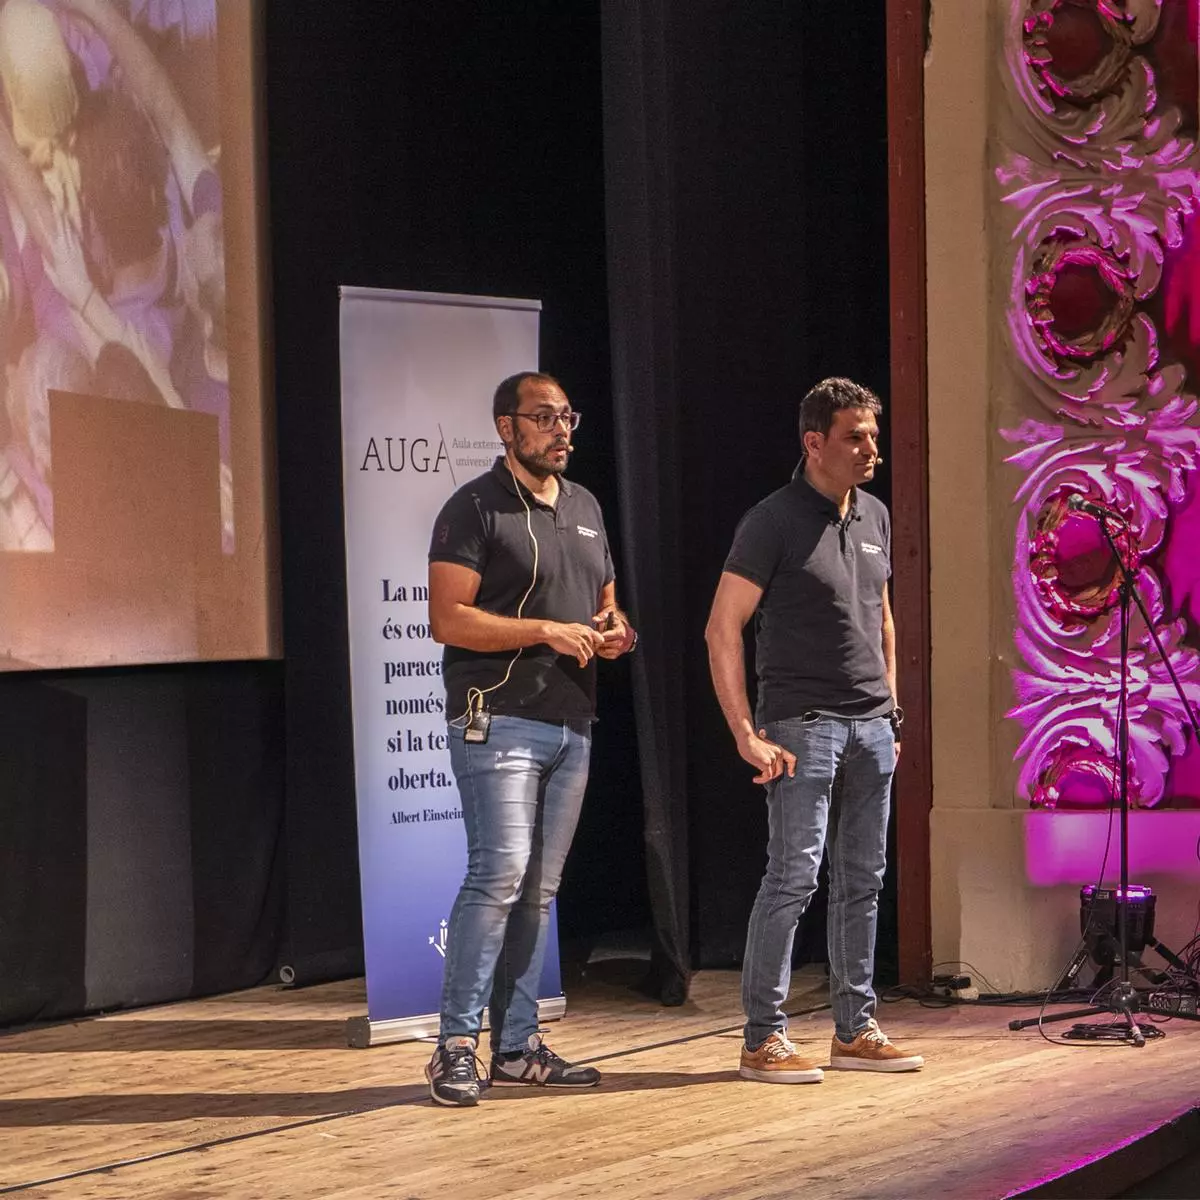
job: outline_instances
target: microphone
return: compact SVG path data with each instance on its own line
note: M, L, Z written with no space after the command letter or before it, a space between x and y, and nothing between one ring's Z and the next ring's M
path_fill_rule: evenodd
M874 465L876 466L880 465L885 461L883 456L877 455L874 460Z
M1118 513L1109 508L1089 501L1081 493L1073 493L1068 497L1067 504L1068 509L1085 513L1099 520L1113 519L1125 525L1125 519Z
M573 452L575 448L573 445L569 444L566 447L566 448L568 452Z

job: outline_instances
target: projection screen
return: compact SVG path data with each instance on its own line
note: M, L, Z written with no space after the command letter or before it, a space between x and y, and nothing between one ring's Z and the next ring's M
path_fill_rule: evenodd
M277 653L273 504L268 501L260 246L255 0L4 0L0 7L0 552L0 669L10 670L269 657Z

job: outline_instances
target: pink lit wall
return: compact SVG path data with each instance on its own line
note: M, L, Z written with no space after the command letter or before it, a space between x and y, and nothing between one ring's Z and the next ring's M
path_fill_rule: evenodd
M1003 265L1007 372L1012 391L1000 408L1016 523L1011 578L1017 660L1012 679L1016 701L1007 715L1019 724L1017 794L1035 810L1027 824L1030 882L1048 884L1075 878L1082 868L1066 866L1074 847L1093 874L1103 856L1093 843L1107 816L1056 825L1055 812L1104 809L1115 791L1115 712L1119 683L1117 566L1094 518L1066 507L1075 492L1122 515L1129 527L1121 545L1156 629L1190 702L1200 707L1200 274L1200 153L1197 149L1197 0L1010 0L1005 33L1006 117L992 157L1009 251ZM1200 809L1200 758L1182 705L1144 624L1135 612L1130 639L1130 802L1139 809ZM1200 811L1186 831L1169 820L1155 833L1140 820L1146 870L1180 871L1185 858L1195 870Z

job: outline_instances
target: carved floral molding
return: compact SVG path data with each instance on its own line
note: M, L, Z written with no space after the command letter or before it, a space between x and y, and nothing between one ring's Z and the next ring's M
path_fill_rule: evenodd
M1019 666L1012 675L1017 702L1008 715L1021 724L1018 792L1035 807L1080 808L1107 805L1114 787L1114 722L1119 692L1117 570L1095 518L1066 506L1075 492L1119 512L1129 523L1124 550L1171 662L1193 702L1200 706L1200 641L1165 565L1179 557L1165 553L1192 495L1190 478L1200 461L1200 407L1184 363L1165 350L1164 314L1180 315L1180 290L1200 287L1186 241L1200 236L1200 158L1194 133L1194 99L1188 114L1161 94L1154 66L1166 16L1195 36L1195 4L1183 0L1011 0L1005 18L1004 99L992 158L1005 256L1005 344L1011 404L1022 417L1000 431L1016 478L1011 498L1017 510L1012 578ZM1135 612L1130 641L1130 801L1144 808L1166 802L1170 766L1189 746L1188 720L1144 625ZM1181 254L1189 265L1164 289L1164 271Z

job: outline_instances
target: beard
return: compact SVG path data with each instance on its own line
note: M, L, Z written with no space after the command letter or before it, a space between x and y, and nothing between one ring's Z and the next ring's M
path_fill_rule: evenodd
M534 451L521 438L512 445L513 454L519 464L534 477L546 478L552 475L562 475L566 469L569 455L558 456L556 450L566 450L568 447L566 442L556 442L540 451Z

